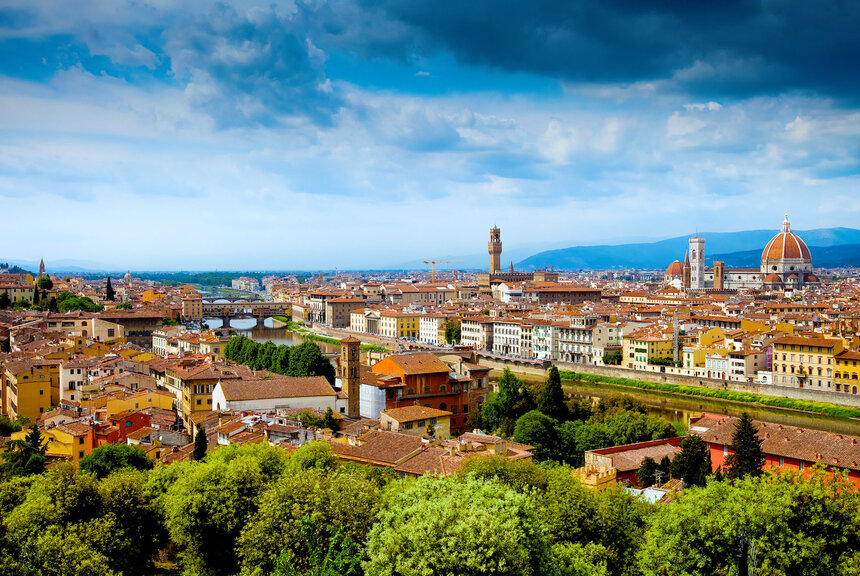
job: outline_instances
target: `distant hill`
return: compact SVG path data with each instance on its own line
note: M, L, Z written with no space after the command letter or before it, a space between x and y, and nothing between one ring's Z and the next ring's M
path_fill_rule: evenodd
M814 266L824 268L851 267L860 267L860 244L846 244L834 246L809 246ZM757 249L724 254L714 255L713 260L723 260L728 268L756 268L760 266L762 250Z
M562 270L629 268L665 268L675 260L683 260L691 234L655 242L616 245L580 246L541 252L525 259L516 265L519 270L531 271L549 266ZM725 233L698 233L705 241L706 262L723 259L730 266L738 267L759 266L762 249L779 230L754 230ZM860 245L860 230L840 227L801 231L794 230L811 248L814 266L831 267L825 261L841 262L845 259L851 260L852 249L829 252L825 249L841 246ZM729 255L746 265L730 263ZM758 254L750 261L752 253ZM846 264L833 264L840 267Z

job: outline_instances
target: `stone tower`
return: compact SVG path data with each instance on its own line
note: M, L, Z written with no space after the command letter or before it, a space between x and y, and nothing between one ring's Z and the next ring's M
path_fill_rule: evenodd
M350 336L341 340L341 352L339 368L339 377L341 381L341 389L348 395L348 402L347 415L351 418L356 419L360 417L360 340Z
M46 271L44 261L43 259L40 260L39 271L39 277L43 277L46 276Z
M694 290L701 290L705 288L705 266L704 249L705 239L697 236L689 239L689 247L691 274L691 278L690 287Z
M683 267L683 287L688 290L691 286L691 267L689 257L689 249L685 255Z
M500 237L500 229L496 226L490 229L490 240L488 244L488 250L490 258L490 263L489 274L496 274L501 272L500 265L500 258L502 250L502 243Z
M714 261L713 263L714 275L713 288L719 290L724 289L725 263L720 261Z

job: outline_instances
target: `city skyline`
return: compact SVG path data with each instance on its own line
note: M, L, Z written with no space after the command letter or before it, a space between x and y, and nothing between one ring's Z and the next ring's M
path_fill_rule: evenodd
M10 1L0 11L0 43L6 56L0 64L0 201L5 215L0 260L87 260L131 269L358 269L476 253L494 221L505 230L506 252L660 239L701 231L723 232L776 227L785 211L797 230L856 225L860 210L857 188L860 147L856 30L860 8L847 3L827 9L799 2L643 7L623 3L471 4L327 2L284 4L241 2L196 8L160 4L30 3Z

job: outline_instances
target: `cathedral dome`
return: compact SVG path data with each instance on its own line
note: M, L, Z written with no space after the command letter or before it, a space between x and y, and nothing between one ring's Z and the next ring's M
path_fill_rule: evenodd
M791 231L790 224L786 215L781 231L771 239L765 248L762 254L762 263L764 264L770 261L787 259L802 260L806 263L811 263L811 254L805 242L798 236Z
M670 277L675 276L679 277L683 276L683 268L680 262L676 260L668 267L666 271L665 276Z
M777 284L781 283L781 280L779 276L775 274L768 274L764 279L764 283L769 284Z

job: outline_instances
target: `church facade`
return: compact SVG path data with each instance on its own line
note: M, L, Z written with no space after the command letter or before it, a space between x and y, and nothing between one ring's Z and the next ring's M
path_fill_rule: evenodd
M811 254L805 242L792 231L787 214L781 229L763 249L760 268L726 268L724 262L714 261L712 267L705 266L705 239L697 236L689 239L689 244L683 265L678 261L673 262L666 271L664 280L677 288L692 290L735 290L743 288L774 290L797 289L810 285L815 286L819 285L819 280L813 272Z

